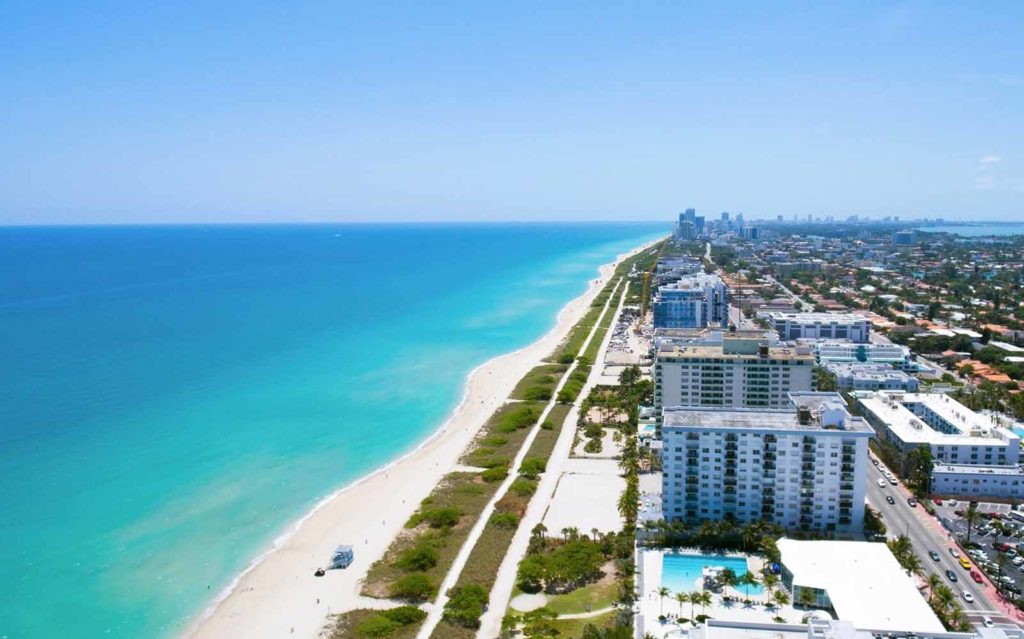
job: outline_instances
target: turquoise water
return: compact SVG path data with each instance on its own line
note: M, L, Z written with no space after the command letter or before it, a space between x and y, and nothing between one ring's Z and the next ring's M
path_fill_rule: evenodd
M1001 223L957 224L928 226L920 227L915 230L937 233L950 233L965 237L1003 236L1024 235L1024 224L1008 222Z
M704 567L715 567L719 566L731 569L737 576L741 576L748 570L747 561L742 557L733 557L722 555L709 555L665 552L662 559L662 586L669 588L673 593L688 592L702 588L697 581L701 579ZM761 585L755 586L738 586L737 591L757 595L763 593Z
M458 402L467 372L487 359L533 342L552 326L557 309L584 290L598 267L621 252L668 231L657 225L550 225L419 225L0 228L0 502L0 637L162 637L176 632L278 535L326 494L411 449L437 427Z

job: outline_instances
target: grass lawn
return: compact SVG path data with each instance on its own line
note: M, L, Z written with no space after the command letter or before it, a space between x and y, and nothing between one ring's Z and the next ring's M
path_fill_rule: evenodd
M557 595L548 595L548 600L546 607L559 614L573 614L587 612L588 603L591 610L597 610L611 606L617 595L617 585L614 577L610 575L597 582L569 593Z
M584 629L587 625L593 625L599 628L607 628L613 626L617 612L611 611L595 617L582 619L576 619L556 620L552 623L559 632L559 637L580 637Z

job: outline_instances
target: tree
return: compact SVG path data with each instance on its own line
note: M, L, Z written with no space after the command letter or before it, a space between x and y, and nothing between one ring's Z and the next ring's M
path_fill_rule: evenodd
M747 570L739 579L739 584L744 587L745 596L749 598L749 587L758 585L759 582L755 574Z
M942 581L938 574L934 573L930 573L926 580L929 590L928 603L932 604L936 588L940 585L942 585Z
M701 606L702 614L704 614L707 606L711 605L713 603L713 599L711 593L707 591L699 591L699 600L696 602Z
M784 606L789 604L790 600L789 595L783 590L779 590L774 593L773 598L776 604L780 606Z
M719 572L718 578L723 587L734 588L739 582L737 575L731 568L726 568Z
M679 592L674 595L674 598L677 602L679 606L679 616L682 617L683 611L683 605L691 601L690 597L687 593L683 592Z
M423 573L416 572L405 575L390 586L390 596L396 599L405 600L415 602L424 601L430 598L434 593L435 587L430 577Z
M964 519L967 525L967 534L966 539L968 543L970 542L972 529L973 525L976 524L980 517L980 515L977 511L977 502L971 501L965 514Z
M816 605L816 596L808 587L801 587L798 597L798 603L805 608L810 608Z
M768 593L769 598L772 596L773 592L778 585L779 579L777 575L768 571L762 576L762 581Z
M692 591L689 596L689 600L691 605L691 620L695 619L694 606L699 604L702 600L702 591Z
M449 623L468 628L478 628L480 619L489 600L488 592L481 586L477 584L469 584L460 587L456 586L448 591L449 599L445 606L442 618Z
M663 607L664 599L669 596L671 592L669 588L662 586L656 591L660 599L660 603L661 607L660 612L663 616Z

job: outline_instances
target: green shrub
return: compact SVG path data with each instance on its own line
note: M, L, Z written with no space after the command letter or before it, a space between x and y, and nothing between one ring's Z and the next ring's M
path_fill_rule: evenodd
M584 446L584 451L589 454L596 454L601 452L603 448L602 440L596 438L594 439L589 439Z
M507 438L495 435L493 435L486 438L482 439L480 443L486 446L492 447L496 447L504 445L508 442Z
M480 460L476 463L483 468L507 467L510 463L510 459L507 457L492 457Z
M541 424L541 428L544 430L553 430L555 426L551 419L545 419L543 423Z
M518 527L520 519L515 513L507 512L503 512L501 513L495 513L491 518L489 522L492 525L500 528L513 529Z
M421 622L427 615L427 613L413 606L401 606L396 608L386 610L381 612L381 616L386 618L401 625L409 625Z
M427 521L432 528L437 528L450 527L456 525L460 518L462 513L460 509L451 507L439 508L426 511L423 514L423 519Z
M414 547L403 552L396 562L397 567L409 572L418 571L425 571L437 565L438 561L438 555L435 549L425 543L420 543Z
M390 590L391 597L402 600L417 602L425 601L433 596L436 588L430 577L422 573L410 573L402 577L392 584Z
M476 584L469 584L451 589L447 593L450 598L446 604L442 617L446 621L454 625L475 629L479 627L479 618L483 613L489 599L487 591L481 586Z
M526 497L531 495L535 492L537 487L535 482L521 477L515 480L511 485L509 490L513 494L520 497Z
M503 466L486 469L481 475L482 479L487 482L495 482L504 480L508 475L508 468Z
M539 457L528 457L522 461L519 472L522 476L528 479L535 479L546 470L546 460Z
M387 637L402 625L385 617L378 615L369 618L365 620L356 627L356 633L359 637L374 638L372 639Z
M552 393L550 388L542 386L534 386L529 388L524 392L523 396L525 400L532 400L530 401L542 400L546 401L551 399Z
M567 351L560 354L558 358L558 363L567 365L572 363L575 359L575 355L572 353Z

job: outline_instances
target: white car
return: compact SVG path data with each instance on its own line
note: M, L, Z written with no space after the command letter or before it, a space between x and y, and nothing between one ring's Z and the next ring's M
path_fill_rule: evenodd
M983 617L982 623L984 627L988 628L992 628L995 625L991 618L987 617Z
M973 603L974 601L974 597L969 591L965 590L962 592L962 596L965 601L969 603Z
M890 478L889 482L890 484L891 485L896 486L898 482L897 481L895 478Z
M887 482L883 479L879 479L878 482L878 486L882 488L884 488L887 484Z

